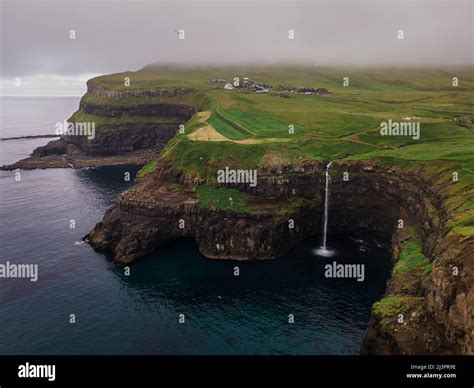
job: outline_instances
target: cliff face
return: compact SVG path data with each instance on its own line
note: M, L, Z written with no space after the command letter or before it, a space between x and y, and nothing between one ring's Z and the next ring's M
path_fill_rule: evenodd
M226 211L202 207L192 187L181 185L191 179L166 170L153 176L148 176L138 185L118 197L116 204L89 235L90 242L96 248L113 252L116 261L123 263L135 260L154 250L161 242L184 236L195 239L202 253L207 257L226 259L254 259L280 256L302 240L320 233L323 189L321 179L324 164L310 163L303 166L260 170L258 188L252 188L247 185L232 186L248 192L248 202L252 209L249 213L237 213L230 209ZM331 190L331 231L338 232L361 229L371 230L385 236L390 236L399 210L398 202L388 204L388 197L373 195L367 179L354 180L350 183L333 183ZM283 208L288 207L294 197L305 199L305 205L282 213ZM180 220L184 220L185 226L180 228ZM292 220L295 228L289 227Z
M362 351L371 354L473 353L473 272L472 263L473 241L449 232L447 226L448 217L444 208L444 193L439 188L438 176L426 174L422 167L405 172L400 167L384 167L365 162L335 165L332 174L330 218L330 230L334 232L368 230L387 238L393 237L394 271L384 299L374 306ZM324 165L315 161L291 166L266 167L259 169L259 180L256 188L240 185L234 186L248 193L248 203L253 211L247 213L203 207L191 186L202 183L175 171L167 164L158 165L157 173L146 176L138 185L119 196L114 207L108 210L102 222L97 225L86 238L95 249L109 252L118 263L126 264L151 252L163 243L182 236L193 238L197 243L202 254L210 258L247 260L280 256L303 239L320 233L323 190ZM414 245L419 242L419 255L414 258L407 257L401 246L411 239ZM288 202L296 197L303 198L300 206L288 207ZM452 265L461 269L459 276L452 276ZM398 219L404 219L403 229L397 229ZM349 172L349 181L342 180L342 172ZM288 227L291 219L295 228Z
M275 211L279 201L262 198L258 201L258 208L251 214L219 210L201 207L194 191L183 186L176 190L177 180L162 180L162 177L147 176L140 184L119 196L114 207L107 212L102 222L87 236L94 248L113 252L115 260L121 263L128 263L151 252L162 243L183 236L195 239L201 252L207 257L225 259L250 259L275 257L290 248L304 236L308 236L319 221L319 207L314 209L316 214L311 214L310 210L298 212L298 216L305 219L305 223L296 223L295 228L298 232L288 228L289 217Z
M89 80L87 83L87 92L99 97L127 98L130 97L173 97L185 95L185 94L190 92L190 89L186 88L163 88L122 90L110 90L102 87L93 82L93 80Z
M393 265L392 275L384 298L373 306L372 315L361 352L369 354L474 354L474 290L473 286L474 274L474 239L456 231L453 227L455 217L452 204L453 193L450 187L457 187L450 179L452 171L441 164L436 169L429 165L424 168L417 168L398 185L401 208L400 217L407 221L403 229L397 229L392 237L393 255ZM458 186L454 196L458 196L461 204L468 194L466 187Z
M66 143L73 144L78 147L81 151L89 155L105 156L112 155L119 155L134 151L146 149L152 149L158 152L168 143L171 138L175 136L177 129L177 124L159 124L138 123L134 124L125 124L116 126L113 131L99 134L95 139L91 140L84 136L64 136L63 138Z
M115 91L105 90L89 82L87 95L81 99L79 111L75 113L69 121L73 123L81 122L85 118L90 121L98 118L95 136L92 140L85 136L62 136L66 142L76 145L81 151L91 155L115 155L145 149L153 149L159 152L176 133L179 125L188 121L196 111L195 107L187 104L169 103L159 100L147 101L153 97L160 97L169 98L185 96L190 90L182 88L174 88L150 90L137 90ZM121 103L123 98L128 103ZM154 118L150 123L149 118Z
M436 317L436 321L443 324L448 343L455 344L456 353L469 354L474 354L474 245L473 239L461 239L458 235L446 238L441 238L433 253L435 260L431 277L426 289L427 309Z
M95 104L82 100L80 103L80 109L88 114L107 117L120 117L124 115L135 116L154 116L177 117L180 119L189 119L195 112L195 108L189 105L168 103L141 103L137 101L137 103L115 105L107 104Z
M31 157L21 160L14 164L0 167L4 170L46 168L64 168L72 165L78 167L125 164L144 164L150 160L154 154L160 152L176 134L180 124L186 123L198 109L192 103L194 98L199 101L190 89L180 88L173 88L146 90L134 90L116 91L106 90L88 81L88 92L81 100L79 108L68 121L88 130L93 127L93 137L88 133L62 135L60 140L54 140L34 150Z
M403 246L413 237L408 237L404 231L397 231L393 238L393 252L394 268L385 297L373 306L372 315L363 344L362 352L368 354L398 354L402 355L429 354L473 354L474 331L473 326L473 308L474 302L472 282L473 278L472 263L473 241L461 241L455 237L435 245L432 255L434 262L429 264L429 268L416 267L405 271L397 271L398 263L404 259ZM456 255L452 255L453 247L456 247ZM461 269L456 275L454 268Z

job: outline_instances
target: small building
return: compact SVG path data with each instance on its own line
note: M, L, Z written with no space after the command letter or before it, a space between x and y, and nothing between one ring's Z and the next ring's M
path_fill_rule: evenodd
M230 90L234 89L233 85L230 83L226 83L224 87L224 89Z

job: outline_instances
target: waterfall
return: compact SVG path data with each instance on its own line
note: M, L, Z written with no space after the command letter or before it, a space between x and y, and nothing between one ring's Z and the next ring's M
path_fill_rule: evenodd
M332 163L331 161L326 167L326 175L325 173L326 178L325 189L325 197L324 218L323 237L323 241L322 248L326 249L327 237L328 215L329 202L330 190L330 182L331 178L329 174L329 169Z
M325 180L326 178L325 187L325 193L324 212L323 235L322 242L322 246L314 250L313 253L320 256L330 257L334 255L335 251L327 249L327 232L328 224L329 208L330 186L331 176L330 178L329 170L333 162L329 162L326 167Z

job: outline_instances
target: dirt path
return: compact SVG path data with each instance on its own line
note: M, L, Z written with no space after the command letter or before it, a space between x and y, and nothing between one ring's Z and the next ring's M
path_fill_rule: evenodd
M196 114L199 122L207 124L206 126L199 128L187 136L189 139L195 141L224 141L231 142L239 144L260 144L272 142L288 142L289 139L270 138L260 139L252 139L236 140L230 139L226 137L220 133L211 125L207 121L213 112L207 111L200 112Z
M189 139L194 141L229 142L240 144L262 144L276 142L288 142L292 139L286 138L273 138L257 139L253 138L240 140L234 140L226 137L220 133L211 125L207 121L211 116L212 112L210 111L197 112L198 122L207 124L203 127L199 128L187 136ZM367 145L376 148L381 148L380 146L359 140L357 133L337 138L331 138L319 136L311 136L319 140L342 141L348 141Z

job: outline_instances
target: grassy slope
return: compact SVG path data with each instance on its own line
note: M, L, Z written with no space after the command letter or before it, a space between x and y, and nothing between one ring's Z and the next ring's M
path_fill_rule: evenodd
M143 87L178 85L197 88L215 101L211 109L214 113L209 121L224 136L236 140L251 138L280 138L291 140L286 144L267 144L264 148L269 151L278 151L284 159L291 161L300 156L312 159L334 159L352 156L376 158L385 156L410 160L430 160L448 154L450 160L471 159L473 128L459 125L453 121L455 117L472 117L474 78L471 71L465 69L456 71L423 70L359 70L355 71L310 69L280 69L246 71L242 69L161 70L140 72L140 79L147 77L148 82ZM316 87L326 87L332 92L331 96L312 96L292 94L288 99L236 89L228 91L209 83L210 78L224 78L230 81L235 75L248 77L263 83ZM378 133L380 122L390 119L399 120L405 116L422 116L420 141L408 137L381 137ZM202 155L202 148L186 141L183 135L182 144L174 149L181 154L196 151L196 158L224 158L229 149L221 144L206 144L208 155ZM451 78L455 75L460 78L460 86L456 88L451 87ZM350 78L350 87L342 87L342 79L345 75ZM246 145L246 147L255 149L257 154L261 154L259 145ZM294 136L287 133L290 124L296 128ZM395 147L403 147L398 150L390 151Z
M407 240L402 242L399 257L397 262L393 270L395 274L400 274L405 272L410 271L416 268L421 268L425 272L431 272L431 264L427 257L423 254L422 249L422 245L420 240L413 227L408 227L408 232L410 236Z
M157 68L150 66L138 72L130 72L94 78L93 82L107 89L124 90L123 77L131 77L131 87L135 89L164 88L177 86L197 90L178 102L189 103L189 98L198 100L199 109L213 111L208 123L230 140L280 138L286 141L261 144L236 144L229 142L201 142L188 140L187 133L205 124L193 118L186 125L187 134L176 136L162 153L162 157L173 160L175 167L213 183L216 169L226 166L233 168L257 168L266 154L278 155L279 160L290 163L302 159L325 160L364 160L375 159L383 163L402 165L412 169L422 163L439 176L439 184L446 187L445 192L448 198L446 205L453 216L449 226L459 234L472 235L474 199L474 126L459 125L455 120L456 116L473 119L474 73L472 68L439 70L431 69L325 69L309 67L251 68L197 68L193 69ZM209 83L210 78L224 78L230 83L235 76L247 76L256 81L274 86L285 85L328 88L332 94L328 96L300 95L290 92L290 98L279 98L278 94L261 94L240 89L224 90L222 86ZM380 122L388 120L399 121L406 116L421 117L421 137L418 141L408 137L382 137L379 133ZM460 182L451 182L452 171L459 171ZM343 77L349 77L350 86L345 88L342 84ZM452 87L453 76L459 77L459 87ZM112 99L96 99L95 103L113 103ZM293 136L287 132L290 123L295 129ZM138 99L128 99L119 103L133 103ZM146 102L163 102L158 99L146 99Z

